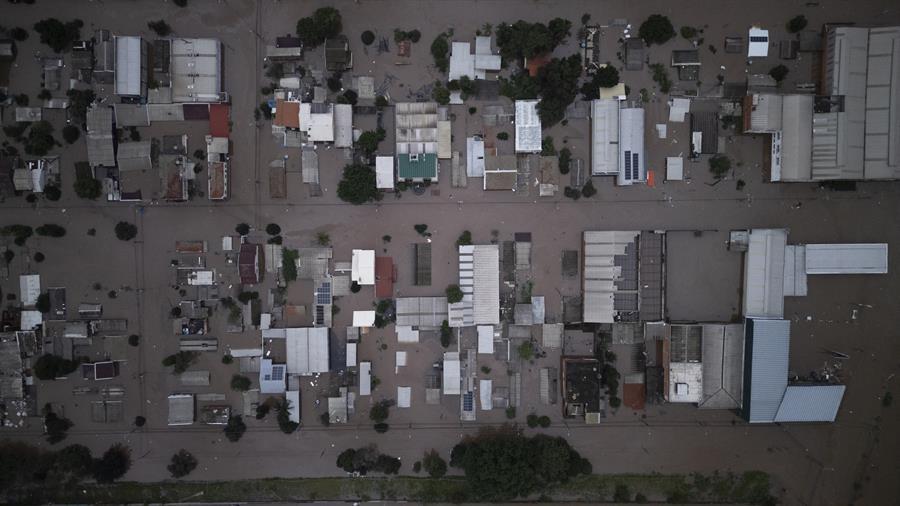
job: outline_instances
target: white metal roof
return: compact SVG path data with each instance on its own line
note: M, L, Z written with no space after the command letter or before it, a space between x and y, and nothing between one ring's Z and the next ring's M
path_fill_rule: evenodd
M749 354L745 356L745 377L749 377L749 399L745 395L743 409L746 417L750 423L764 423L773 421L782 401L788 380L788 360L790 344L790 321L775 319L747 319L747 339L753 341L748 345Z
M812 141L813 123L813 95L785 95L782 100L783 108L781 125L780 162L779 175L781 180L789 181L794 180L800 181L809 180L811 176ZM776 180L774 170L772 180Z
M373 311L353 311L353 327L370 327L374 326L376 313Z
M365 361L367 362L360 362L359 367L359 395L364 396L371 395L371 362Z
M784 276L785 249L787 238L787 231L783 229L755 229L750 232L748 251L745 256L744 273L744 301L743 314L748 317L765 318L783 318Z
M397 408L409 408L411 405L411 387L405 386L397 386Z
M768 30L761 29L757 27L751 27L749 31L748 40L748 57L767 57L769 48L769 34Z
M807 296L806 250L805 246L789 245L785 247L784 278L784 296Z
M279 394L285 392L287 372L285 364L274 364L271 359L265 358L260 361L259 380L260 392L267 394Z
M143 63L142 54L142 41L140 36L118 36L115 38L116 52L115 93L119 95L132 96L140 96L142 92L142 67Z
M329 372L329 351L328 328L322 327L314 328L287 328L286 341L287 369L289 374L310 375L308 374Z
M397 334L397 338L399 343L408 343L419 342L419 330L413 330L413 326L396 325L395 327Z
M300 129L306 132L308 141L313 142L335 142L334 112L334 104L327 104L327 112L321 112L313 113L312 108L310 103L300 103Z
M390 156L376 156L376 188L381 189L394 189L394 157Z
M788 422L834 422L846 389L845 385L800 385L796 386L788 386L774 419L775 423Z
M460 77L467 76L474 79L475 75L475 60L474 56L471 52L471 44L467 42L452 42L449 66L448 80L458 80Z
M467 177L484 177L485 163L484 140L479 137L467 137L467 163L466 167Z
M353 142L352 111L352 106L349 104L336 104L334 107L334 146L340 148L347 148L352 146Z
M39 296L41 288L40 279L40 275L36 274L29 274L27 275L20 275L20 300L24 306L32 306L36 303Z
M619 153L619 101L614 99L605 99L603 100L592 100L591 105L591 136L592 140L591 157L591 175L609 175L618 173Z
M358 344L354 342L348 342L346 345L346 367L355 367L357 364L357 351Z
M443 394L448 395L459 395L461 391L460 361L458 352L445 352L443 362L443 373L442 377L443 389Z
M23 310L20 315L20 330L25 331L32 330L43 322L43 316L41 312L36 310Z
M493 354L494 350L494 327L491 325L477 325L478 345L478 354Z
M676 157L666 157L666 179L679 181L683 180L683 157L678 156Z
M260 348L233 348L229 350L228 354L235 358L252 357L259 357L263 355L263 350Z
M176 38L171 41L170 73L172 81L172 101L177 102L219 102L221 90L221 69L222 51L220 41L213 39L194 39Z
M352 249L351 268L351 281L355 281L360 285L375 285L375 250L366 250Z
M888 245L884 243L867 244L863 243L853 244L811 244L806 246L806 274L886 274L888 270Z
M645 165L644 140L645 131L644 126L645 117L643 108L624 108L619 111L620 118L619 125L619 158L617 184L622 185L628 185L646 180Z
M690 106L690 98L673 98L670 102L669 118L668 119L669 122L684 122L686 114L689 112Z
M516 110L515 123L516 130L515 141L515 151L518 153L535 153L540 152L542 148L541 125L540 117L537 110L538 100L517 100L515 103Z
M473 253L473 268L474 272L473 279L474 283L473 300L474 322L478 324L490 324L495 325L499 324L499 314L500 310L499 297L499 280L500 276L499 265L499 249L497 245L475 245Z
M865 178L870 179L900 177L900 26L869 28L865 115Z
M481 410L489 410L493 409L492 398L492 380L485 380L483 379L479 381L479 394L481 406Z
M168 425L191 425L194 421L194 398L193 394L174 394L168 396Z

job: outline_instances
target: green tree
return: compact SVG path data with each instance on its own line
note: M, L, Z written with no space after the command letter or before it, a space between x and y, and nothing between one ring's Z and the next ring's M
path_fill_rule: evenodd
M583 197L589 198L595 195L597 192L590 178L585 184L581 191Z
M392 405L392 402L388 400L382 400L374 404L370 410L369 417L373 422L377 423L381 423L385 421L389 416L389 409Z
M247 428L240 415L236 415L234 416L230 416L224 430L226 438L231 442L236 442L240 440Z
M235 227L235 231L241 236L245 236L249 234L250 230L250 226L248 224L244 223L240 223Z
M281 227L277 224L273 223L269 223L266 227L266 231L269 235L274 236L278 236L281 232ZM244 235L246 234L241 234Z
M117 238L123 241L128 241L133 239L137 234L137 227L133 224L123 221L119 221L115 227L115 234Z
M472 235L469 230L465 230L459 237L456 242L457 246L468 245L472 245Z
M80 478L87 476L91 473L93 462L93 458L90 449L85 446L78 444L73 444L65 447L57 453L53 467L55 473Z
M463 293L459 286L455 284L450 284L452 285L448 285L445 291L448 303L454 303L462 301L463 297Z
M378 95L375 100L375 106L380 109L387 106L389 104L387 98L382 95Z
M498 140L502 140L504 141L509 139L509 134L506 132L499 132L495 135Z
M553 156L558 155L554 144L554 140L552 136L547 136L542 139L542 147L541 156Z
M559 151L558 159L558 163L559 169L561 174L568 174L570 170L571 161L572 157L571 152L568 148L564 148Z
M102 183L92 177L87 177L77 176L74 185L74 191L80 198L94 200L100 197L102 193Z
M787 30L791 33L797 33L803 30L807 27L808 23L807 18L803 15L797 15L789 20L787 24Z
M550 21L549 26L541 23L531 23L521 20L511 24L503 23L497 27L496 38L502 59L507 62L518 61L551 52L568 36L571 26L571 22L561 18L556 18Z
M297 261L299 257L299 251L287 248L282 248L282 275L287 283L297 279Z
M447 72L449 65L449 51L450 47L447 38L447 34L441 33L435 38L430 47L430 51L434 60L435 66L442 72Z
M172 33L171 26L162 19L158 20L147 22L147 27L156 33L159 37L164 37Z
M167 468L173 478L181 478L188 475L197 467L198 463L197 459L189 452L185 448L172 455L171 461Z
M47 18L36 23L33 28L40 36L41 43L46 44L57 53L61 53L70 49L73 42L80 39L80 28L83 27L83 22L77 19L64 23L55 18Z
M440 82L436 82L432 90L432 97L437 103L441 105L445 105L449 104L450 100L450 90L442 84Z
M126 446L118 443L111 446L103 455L100 459L95 460L93 474L95 479L100 483L111 483L124 475L130 469L131 463L131 450Z
M447 473L447 464L445 460L441 458L436 450L432 449L424 454L422 461L422 468L428 473L431 478L441 478Z
M357 146L361 149L365 156L367 158L376 152L380 143L386 138L386 131L382 128L378 128L377 130L371 131L366 131L362 133L357 141Z
M561 18L553 18L548 24L548 29L551 39L556 47L567 39L570 34L572 24L569 20Z
M585 82L582 86L580 91L583 96L584 100L594 100L599 98L599 92L601 88L608 88L616 86L619 82L620 78L618 70L612 64L608 64L595 72L589 81Z
M441 344L444 348L448 348L450 345L452 337L452 333L451 328L447 320L443 320L440 329L440 340Z
M56 355L49 354L45 354L38 358L34 365L33 370L35 376L42 380L52 380L66 375L76 371L79 365L78 362L68 360Z
M708 161L710 170L716 179L721 179L731 170L731 161L727 156L721 155L714 155Z
M682 26L680 29L680 33L683 38L689 40L694 38L698 35L698 31L695 27L689 26Z
M54 238L62 237L66 235L66 229L60 225L54 224L45 224L36 228L35 231L39 236L56 237Z
M638 36L648 45L658 44L659 45L663 44L675 36L675 30L670 20L665 16L658 14L652 14L639 26Z
M44 425L47 443L55 444L65 439L66 438L68 429L72 427L73 423L68 418L60 417L55 413L49 410L45 415L44 420Z
M556 124L564 118L566 109L576 98L578 91L578 83L581 73L581 58L578 53L563 59L553 59L538 72L537 80L542 100L537 105L543 128L548 128Z
M360 164L352 164L345 167L343 173L343 178L338 185L338 197L343 201L358 205L377 200L380 198L380 194L375 185L375 173L371 168Z
M769 74L776 82L781 83L785 79L789 72L789 70L784 64L780 64L770 69Z
M322 44L326 39L336 37L341 33L342 27L342 19L339 11L332 7L323 7L318 9L309 17L301 18L297 23L296 32L306 48L315 48Z
M290 401L285 399L278 402L275 407L277 421L282 432L288 434L293 433L300 425L296 422L290 420Z
M182 374L192 365L196 362L199 357L199 353L190 351L181 351L163 358L162 364L165 366L173 366L173 374Z
M230 385L232 390L236 391L245 392L249 390L252 384L251 380L247 377L239 374L233 374Z
M54 129L51 123L42 120L32 124L25 142L25 150L26 154L37 156L45 156L52 149L56 146L57 142L53 136Z
M69 111L74 121L80 123L85 121L88 108L94 101L96 97L93 90L82 90L73 88L67 91L66 94L69 99Z
M53 185L47 185L44 190L44 197L51 201L58 201L61 196L61 190L59 186Z
M369 30L367 30L361 33L361 40L363 44L367 46L372 44L375 40L375 36L373 32Z
M21 42L27 40L30 34L24 29L20 27L14 27L10 32L10 36L16 41Z
M524 360L531 360L534 356L534 345L532 341L528 340L519 345L518 350L519 356Z

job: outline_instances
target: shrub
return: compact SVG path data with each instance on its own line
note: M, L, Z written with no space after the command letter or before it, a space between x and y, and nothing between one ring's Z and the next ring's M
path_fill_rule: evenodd
M449 46L446 34L442 33L435 38L431 45L430 50L433 57L435 66L443 73L448 71L449 63Z
M411 42L416 43L421 39L421 34L419 30L415 29L407 33L407 37Z
M36 228L35 231L40 236L54 237L56 238L65 236L66 232L65 228L59 225L55 224L45 224Z
M803 15L798 15L788 21L787 26L787 30L791 33L797 33L805 29L808 24L807 18Z
M659 86L660 91L663 93L668 93L671 89L672 84L665 66L661 64L657 63L649 66L653 72L653 79Z
M235 231L241 236L245 236L249 234L250 230L250 226L248 224L244 223L240 223L235 227Z
M282 275L287 283L297 279L297 260L299 257L299 251L287 248L282 248Z
M584 197L589 198L596 194L597 192L591 180L589 179L582 188L581 192Z
M44 190L44 195L48 200L53 201L58 201L61 196L61 190L58 186L54 185L47 185Z
M454 303L462 301L463 297L463 293L459 286L455 284L447 285L445 292L448 302L449 303Z
M697 36L699 32L695 27L687 26L682 26L680 29L681 36L685 39L692 39Z
M388 400L383 400L374 404L370 410L369 417L373 422L379 423L384 422L389 416L389 409L392 404L392 402Z
M547 428L551 425L551 421L549 417L545 415L543 415L538 418L538 423L541 428Z
M44 254L40 252L36 252L33 257L34 261L38 263L44 262L45 258L46 258Z
M102 193L102 183L91 176L84 177L86 176L77 175L74 185L75 194L84 199L96 200Z
M73 125L66 125L62 130L62 134L63 138L68 144L72 144L76 142L80 137L80 129Z
M238 374L233 375L230 383L231 389L236 391L245 392L249 390L251 386L251 381L248 377Z
M271 408L268 403L258 404L256 411L256 415L255 416L257 420L261 420L265 418L268 414Z
M161 20L151 21L147 23L147 27L156 33L159 37L164 37L171 34L172 30L170 26L164 20L160 19Z
M128 344L133 347L137 347L140 343L140 339L139 335L135 334L132 334L128 336Z
M350 289L352 293L358 293L361 289L361 285L356 281L352 281Z
M74 425L69 419L61 417L52 412L46 412L44 419L44 425L47 443L55 444L65 439L66 438L68 429Z
M375 36L373 32L369 30L367 30L361 33L361 40L363 44L367 46L372 44L375 40Z
M452 337L452 333L451 329L447 320L443 320L441 325L440 332L440 340L441 344L444 348L448 348L450 345Z
M134 420L134 425L137 427L143 427L146 423L146 418L142 416L136 416Z
M229 354L226 354L222 356L221 362L226 365L233 364L234 360L233 356Z
M137 233L137 227L133 224L123 221L119 221L115 227L115 234L117 238L123 241L128 241L136 237Z
M572 159L571 152L568 148L564 148L559 151L558 161L560 173L564 175L569 173L570 170L571 160Z
M447 473L447 463L439 455L436 450L432 449L431 451L425 453L422 460L422 468L428 473L431 478L441 478Z
M507 408L505 412L507 420L508 419L514 419L516 416L516 408L512 406L511 406Z
M373 425L373 427L376 433L386 433L389 429L389 424L382 422Z
M234 416L230 416L224 430L226 438L231 442L236 442L240 440L246 430L246 426L239 414Z
M554 144L554 140L552 136L548 136L543 138L542 143L542 147L541 156L556 156L557 152Z
M187 450L181 449L171 457L171 462L167 467L167 468L173 478L181 478L191 473L198 465L197 459L189 452Z
M509 139L509 134L506 132L499 132L498 134L497 132L496 138L499 140L504 140L504 141Z
M472 115L476 114L477 112L477 108L475 107L469 107L468 110L469 114Z
M731 161L727 156L721 155L715 155L708 160L710 170L716 179L721 179L731 170Z
M781 83L785 79L789 72L789 69L785 65L781 64L770 69L769 74L776 82Z
M631 499L631 493L628 485L621 483L616 484L614 493L613 500L617 502L629 502Z
M456 242L457 246L468 245L472 245L472 235L469 230L465 230L459 237Z
M437 103L441 105L445 105L449 104L450 100L450 90L438 81L432 89L432 97Z
M527 415L526 420L527 426L530 428L535 428L538 426L539 422L539 418L536 414L530 413L532 414Z
M102 458L95 460L93 474L95 479L100 483L111 483L125 474L129 470L131 465L130 450L127 446L117 443L112 446L103 454Z
M675 36L675 30L670 20L665 16L658 14L652 14L644 21L639 28L638 36L645 41L648 46L655 44L663 44Z
M275 223L271 223L266 226L266 231L269 235L274 236L279 235L281 231L281 227ZM241 234L244 235L246 234Z
M419 235L424 236L426 235L427 228L428 228L427 224L416 224L415 226L414 224L414 229Z
M24 29L20 27L16 27L10 30L10 36L16 41L21 42L27 40L30 34Z
M33 371L36 377L42 380L52 380L69 374L77 370L79 364L77 362L65 359L59 356L50 354L44 354L36 361L33 367Z
M173 374L179 374L184 373L191 365L195 363L199 356L199 352L180 351L176 353L165 357L162 362L163 366L173 366Z

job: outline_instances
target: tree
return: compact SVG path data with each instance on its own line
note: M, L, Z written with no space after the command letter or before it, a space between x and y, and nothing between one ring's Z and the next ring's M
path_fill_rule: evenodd
M24 29L20 27L14 27L10 32L10 36L16 41L21 42L27 40L30 34Z
M596 71L593 75L590 81L585 82L581 87L580 91L583 96L584 100L594 100L599 98L599 92L601 88L608 88L616 86L619 82L620 78L618 70L610 63Z
M46 257L45 256L42 252L36 252L32 258L36 261L34 262L40 263L44 261Z
M370 410L369 419L377 423L381 423L385 421L389 416L389 409L393 403L389 400L382 400L374 404Z
M682 26L680 29L680 33L683 38L688 40L692 39L697 36L699 32L695 27L689 26Z
M134 420L134 425L139 428L144 426L146 423L146 418L142 416L136 416Z
M659 45L663 44L675 36L675 30L670 20L665 16L658 14L652 14L644 21L639 28L638 36L648 45L658 44Z
M568 148L564 148L559 151L558 162L560 173L564 175L569 173L571 161L572 157L571 152Z
M171 462L167 467L167 468L173 478L181 478L188 475L197 467L198 463L197 459L189 452L185 448L172 455Z
M60 225L54 224L45 224L36 228L35 231L39 236L56 237L54 238L62 237L66 235L66 229Z
M278 402L275 407L277 421L282 432L288 434L293 433L300 425L296 422L290 420L290 401L285 399Z
M358 101L358 96L357 92L351 89L348 89L341 95L337 97L339 103L349 104L352 105L356 105Z
M436 450L432 449L431 451L425 453L421 462L424 470L433 478L441 478L447 473L447 463L440 456Z
M449 304L456 303L462 301L463 297L463 293L459 286L455 284L450 284L452 285L448 285L445 292Z
M557 151L554 144L554 140L552 136L547 136L542 139L542 145L541 156L553 156L557 155Z
M173 0L173 3L177 6L182 8L187 6L188 0Z
M250 230L250 226L248 224L244 223L240 223L235 227L235 231L241 236L245 236L249 234Z
M449 65L449 51L450 47L445 33L440 33L433 41L430 47L430 51L434 60L434 63L438 70L442 72L447 72Z
M572 24L569 20L561 18L553 18L548 24L548 28L551 38L555 46L561 44L570 35L570 31Z
M73 444L65 447L57 453L54 463L54 472L80 478L90 474L93 462L92 453L88 447L78 444Z
M245 392L249 390L252 384L250 379L245 376L237 374L233 374L230 385L232 390L243 392Z
M369 30L367 30L361 33L361 40L363 44L367 46L372 44L375 40L375 36L373 32Z
M387 106L389 104L387 99L386 97L382 95L378 95L375 100L375 106L380 109Z
M339 182L337 194L340 199L351 204L358 205L377 200L379 199L380 194L375 185L375 172L369 167L359 164L352 164L345 167L343 173L343 179Z
M330 235L325 232L317 232L316 237L316 243L320 246L328 246L330 243Z
M551 421L549 417L545 415L543 415L538 418L538 423L541 428L547 428L551 425Z
M51 411L49 411L45 414L44 421L44 426L47 442L51 444L55 444L65 439L66 438L68 429L72 427L73 423L69 419L59 416Z
M76 170L76 179L74 185L73 185L75 193L81 198L85 199L96 200L102 193L102 183L91 176L87 176L80 174Z
M727 156L721 155L715 155L708 160L710 170L716 179L721 179L731 168L731 161Z
M171 34L172 30L170 26L164 20L160 19L161 20L151 21L147 23L148 28L155 32L159 37L164 37Z
M287 248L282 248L282 276L286 282L295 281L297 278L297 260L299 257L299 251Z
M137 227L133 224L123 221L119 221L115 227L115 234L118 239L124 241L128 241L136 237L137 233Z
M80 90L74 88L67 91L66 94L70 102L70 112L74 121L79 122L79 123L85 121L87 109L94 101L96 97L93 90Z
M380 453L375 445L354 449L347 449L340 453L336 461L336 466L348 473L358 473L365 476L369 470L386 474L397 474L401 466L401 461L397 458L386 455Z
M442 84L440 82L436 82L432 90L432 97L437 103L441 105L445 105L449 104L450 100L450 90Z
M82 21L78 19L63 23L55 18L47 18L36 23L33 28L40 36L41 43L46 44L57 53L65 52L70 48L73 41L80 39L80 29L83 25Z
M38 378L42 380L52 380L64 376L77 370L79 364L77 362L65 359L59 356L50 354L45 354L38 358L33 367L33 371Z
M563 59L553 59L539 70L537 80L540 91L541 99L538 105L538 111L541 118L543 128L548 128L556 124L564 118L566 109L576 98L578 91L578 81L582 71L580 54L576 54Z
M459 237L456 242L457 246L468 245L472 245L472 235L469 230L465 230Z
M797 15L789 20L787 24L787 30L791 33L797 33L805 29L808 24L807 18L803 15Z
M330 7L324 7L316 10L312 16L299 19L297 23L296 30L297 34L303 43L304 47L314 48L322 44L326 39L335 37L340 34L342 27L341 15L337 9Z
M529 428L535 428L538 426L539 422L539 418L536 414L532 413L526 416L526 423Z
M415 226L414 224L414 229L418 234L422 236L426 236L427 234L426 232L428 227L427 224L416 224Z
M531 23L521 20L511 24L503 23L497 27L496 38L502 59L508 62L513 61L518 61L551 52L568 36L571 26L571 22L561 18L556 18L550 21L549 26L539 23Z
M784 64L780 64L770 69L769 74L776 82L781 83L785 79L789 72L789 70Z
M276 236L280 234L281 232L281 227L277 224L273 223L269 223L266 227L265 229L268 234L272 236ZM246 234L241 234L244 235Z
M614 502L625 503L631 501L631 493L629 488L627 484L619 483L615 486L613 498Z
M181 351L163 358L162 365L165 366L173 366L173 374L179 374L183 373L193 364L194 364L199 357L199 353L190 351Z
M58 201L61 196L61 190L58 186L54 185L47 185L44 190L44 195L48 200L53 201Z
M232 442L236 442L240 440L246 430L246 426L242 419L241 415L236 415L234 416L230 416L224 430L227 439Z
M32 124L25 142L25 150L26 154L37 156L45 156L49 151L55 147L57 143L53 136L54 128L48 121L41 120Z
M132 334L128 336L128 344L133 347L135 347L139 346L140 342L140 336L136 334Z
M103 454L102 458L95 460L93 474L95 479L100 483L111 483L125 474L130 469L131 463L131 453L129 448L119 443L113 445Z
M440 338L441 344L444 348L448 348L450 345L452 337L452 333L451 328L447 320L443 320L440 329Z
M357 145L363 152L366 158L368 158L377 151L380 142L384 140L386 136L386 131L382 128L378 128L377 130L371 131L366 131L362 133L357 141Z
M254 291L243 291L238 294L238 299L241 303L246 304L251 301L259 298L258 292Z
M596 194L597 192L591 180L589 179L582 188L581 192L583 197L589 198Z
M499 132L495 135L498 140L502 140L504 141L509 139L509 134L506 132Z

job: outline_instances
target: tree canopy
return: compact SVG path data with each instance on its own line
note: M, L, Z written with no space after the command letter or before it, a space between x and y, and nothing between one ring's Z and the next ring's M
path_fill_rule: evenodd
M137 227L133 224L123 221L119 221L115 227L115 234L117 238L124 241L128 241L136 237L137 233Z
M658 44L660 45L665 43L676 35L675 29L668 17L658 14L651 15L640 25L638 35L648 45Z
M170 473L173 478L181 478L188 475L197 467L198 463L196 458L191 453L184 449L181 449L172 456L171 462L167 467Z
M78 366L77 362L65 359L59 356L50 354L45 354L38 358L34 366L33 370L36 376L42 380L52 380L58 377L64 376L77 370Z
M581 88L581 93L583 96L584 100L594 100L599 98L599 92L600 88L608 88L618 85L620 78L618 70L612 64L607 64L606 66L599 69L595 72L589 81L585 82Z
M371 131L366 131L362 133L357 141L357 145L363 152L367 158L376 152L381 141L385 140L386 134L384 128L378 128L377 130Z
M460 302L463 297L463 293L459 286L455 284L452 284L447 286L445 293L448 303L453 303Z
M528 438L515 431L505 428L493 431L484 431L476 437L467 438L452 449L450 465L462 469L471 493L477 499L490 501L507 500L526 496L535 491L557 483L562 483L579 474L591 474L591 464L579 455L563 438L540 435Z
M563 59L554 59L540 69L537 78L541 96L541 100L538 104L538 110L543 128L548 128L556 124L564 118L566 108L575 100L578 90L578 80L582 72L580 55L576 54Z
M349 473L358 473L365 476L369 471L380 472L386 474L397 474L401 466L400 459L380 453L376 445L369 446L355 449L351 448L343 451L338 457L335 464L340 468Z
M450 47L447 39L447 35L441 32L434 40L431 45L430 50L434 60L435 66L442 72L447 72L449 64L449 51Z
M55 18L47 18L38 22L34 25L34 29L40 36L40 41L45 44L58 53L68 51L71 47L72 43L80 38L80 28L83 27L83 22L77 19L64 23Z
M341 33L342 27L342 22L340 12L336 9L332 7L323 7L316 10L312 16L302 18L297 22L296 31L304 46L308 48L313 48L322 44L326 39L335 37Z
M240 440L246 430L246 426L239 414L235 416L230 416L224 430L227 439L232 442Z
M103 455L100 459L95 460L94 465L94 478L101 483L110 483L121 477L130 469L131 463L131 452L129 448L121 444L113 444Z
M33 123L25 140L25 150L26 154L37 156L43 156L56 146L57 142L53 136L54 129L51 123L43 120Z
M502 58L507 61L517 61L527 58L531 58L541 54L551 52L570 35L571 22L562 18L555 18L547 25L520 20L512 24L503 23L496 28L497 43Z
M374 170L370 167L359 164L352 164L345 167L343 173L343 179L339 182L337 191L339 199L357 205L377 200L380 198L380 194L376 187L375 174Z

